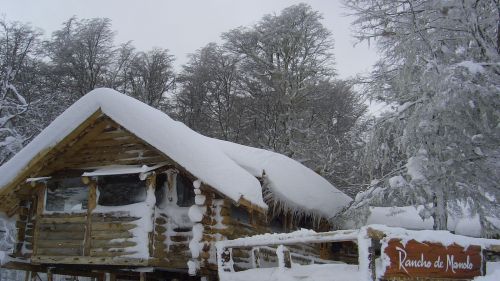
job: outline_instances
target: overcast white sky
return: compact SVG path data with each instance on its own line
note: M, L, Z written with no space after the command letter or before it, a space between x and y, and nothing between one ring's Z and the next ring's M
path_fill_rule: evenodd
M62 22L74 15L80 18L105 17L112 19L113 29L117 31L116 42L121 43L131 40L138 50L147 50L153 47L160 47L169 49L176 58L176 65L181 65L187 61L187 55L211 42L220 42L220 34L235 27L254 25L264 14L278 13L285 7L302 2L308 3L324 17L323 23L332 33L335 40L335 49L336 67L341 78L345 78L368 70L375 61L377 56L373 45L370 49L365 43L354 46L355 40L351 35L350 23L352 18L343 16L350 12L343 8L338 0L248 0L244 1L232 0L145 0L139 1L119 0L0 0L0 16L10 21L15 20L29 23L44 30L47 37L54 31L61 27Z

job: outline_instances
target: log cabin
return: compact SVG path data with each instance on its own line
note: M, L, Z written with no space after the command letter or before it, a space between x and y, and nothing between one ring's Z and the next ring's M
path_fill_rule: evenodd
M302 227L328 231L330 219L352 200L309 168L281 154L202 136L158 110L132 98L110 89L96 89L83 97L58 117L30 143L0 168L0 211L16 220L16 241L9 260L4 267L48 274L63 274L101 278L107 274L113 279L186 279L213 276L217 269L215 242L269 232L288 232ZM321 249L304 246L299 251L322 257ZM249 253L241 253L242 261Z

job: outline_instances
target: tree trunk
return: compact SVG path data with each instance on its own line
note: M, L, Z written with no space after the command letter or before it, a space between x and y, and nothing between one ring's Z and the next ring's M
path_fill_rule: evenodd
M433 205L434 209L433 216L434 221L433 230L447 230L447 202L442 181L438 181L438 185L435 188L433 196Z

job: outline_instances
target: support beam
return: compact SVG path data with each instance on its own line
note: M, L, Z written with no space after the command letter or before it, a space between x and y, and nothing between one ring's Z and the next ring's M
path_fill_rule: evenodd
M37 199L36 204L36 213L34 223L33 247L33 256L37 255L38 248L39 232L39 223L41 216L42 216L45 209L46 184L44 183L38 183L35 188L36 188Z
M150 203L151 213L151 218L149 218L152 222L152 231L148 233L148 237L149 239L148 243L149 249L149 255L150 257L154 257L154 243L155 237L154 239L155 229L155 209L156 199L155 195L156 183L156 173L152 172L146 179L147 197L151 198L152 202L148 202L149 205Z
M48 268L46 274L47 272L47 281L53 281L53 273L51 268Z
M87 211L86 226L84 248L84 256L88 256L90 255L91 243L92 219L91 221L93 209L94 210L96 208L97 204L97 183L94 181L90 181L89 184L89 191L88 202Z

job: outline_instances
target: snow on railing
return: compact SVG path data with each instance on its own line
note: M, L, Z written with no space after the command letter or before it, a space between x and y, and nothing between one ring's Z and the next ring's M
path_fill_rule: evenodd
M312 264L317 263L331 263L333 262L312 256L307 256L297 253L291 252L287 245L299 244L316 243L342 242L349 241L357 241L359 236L359 230L345 230L317 233L315 231L303 229L292 233L270 234L265 234L231 240L219 241L216 243L217 251L217 258L219 274L226 272L235 272L234 266L235 262L233 259L233 248L251 248L250 252L251 264L253 268L260 268L260 262L257 254L261 251L271 252L274 251L278 261L278 268L291 268L294 257L298 259L307 260ZM276 248L271 246L277 246Z
M415 231L381 225L367 225L358 230L345 230L317 233L311 230L302 230L290 233L274 234L265 234L231 240L216 242L219 277L230 277L223 280L233 280L231 276L240 269L265 268L266 264L261 265L261 253L268 257L271 253L273 267L278 267L281 272L286 272L285 268L291 268L292 273L296 265L300 269L298 260L314 266L314 264L338 263L334 261L330 261L310 255L294 252L295 245L354 241L357 245L358 264L356 268L356 275L359 280L375 280L384 276L390 267L388 261L389 257L385 250L389 242L393 240L402 242L403 246L410 241L415 241L427 245L435 245L446 248L451 245L458 245L465 249L472 245L486 251L500 253L500 241L492 239L475 238L452 234L447 231L433 231L429 230ZM248 255L242 258L237 255L243 252ZM380 259L380 265L376 263L375 259ZM481 262L487 262L483 258ZM244 252L249 251L249 255Z

